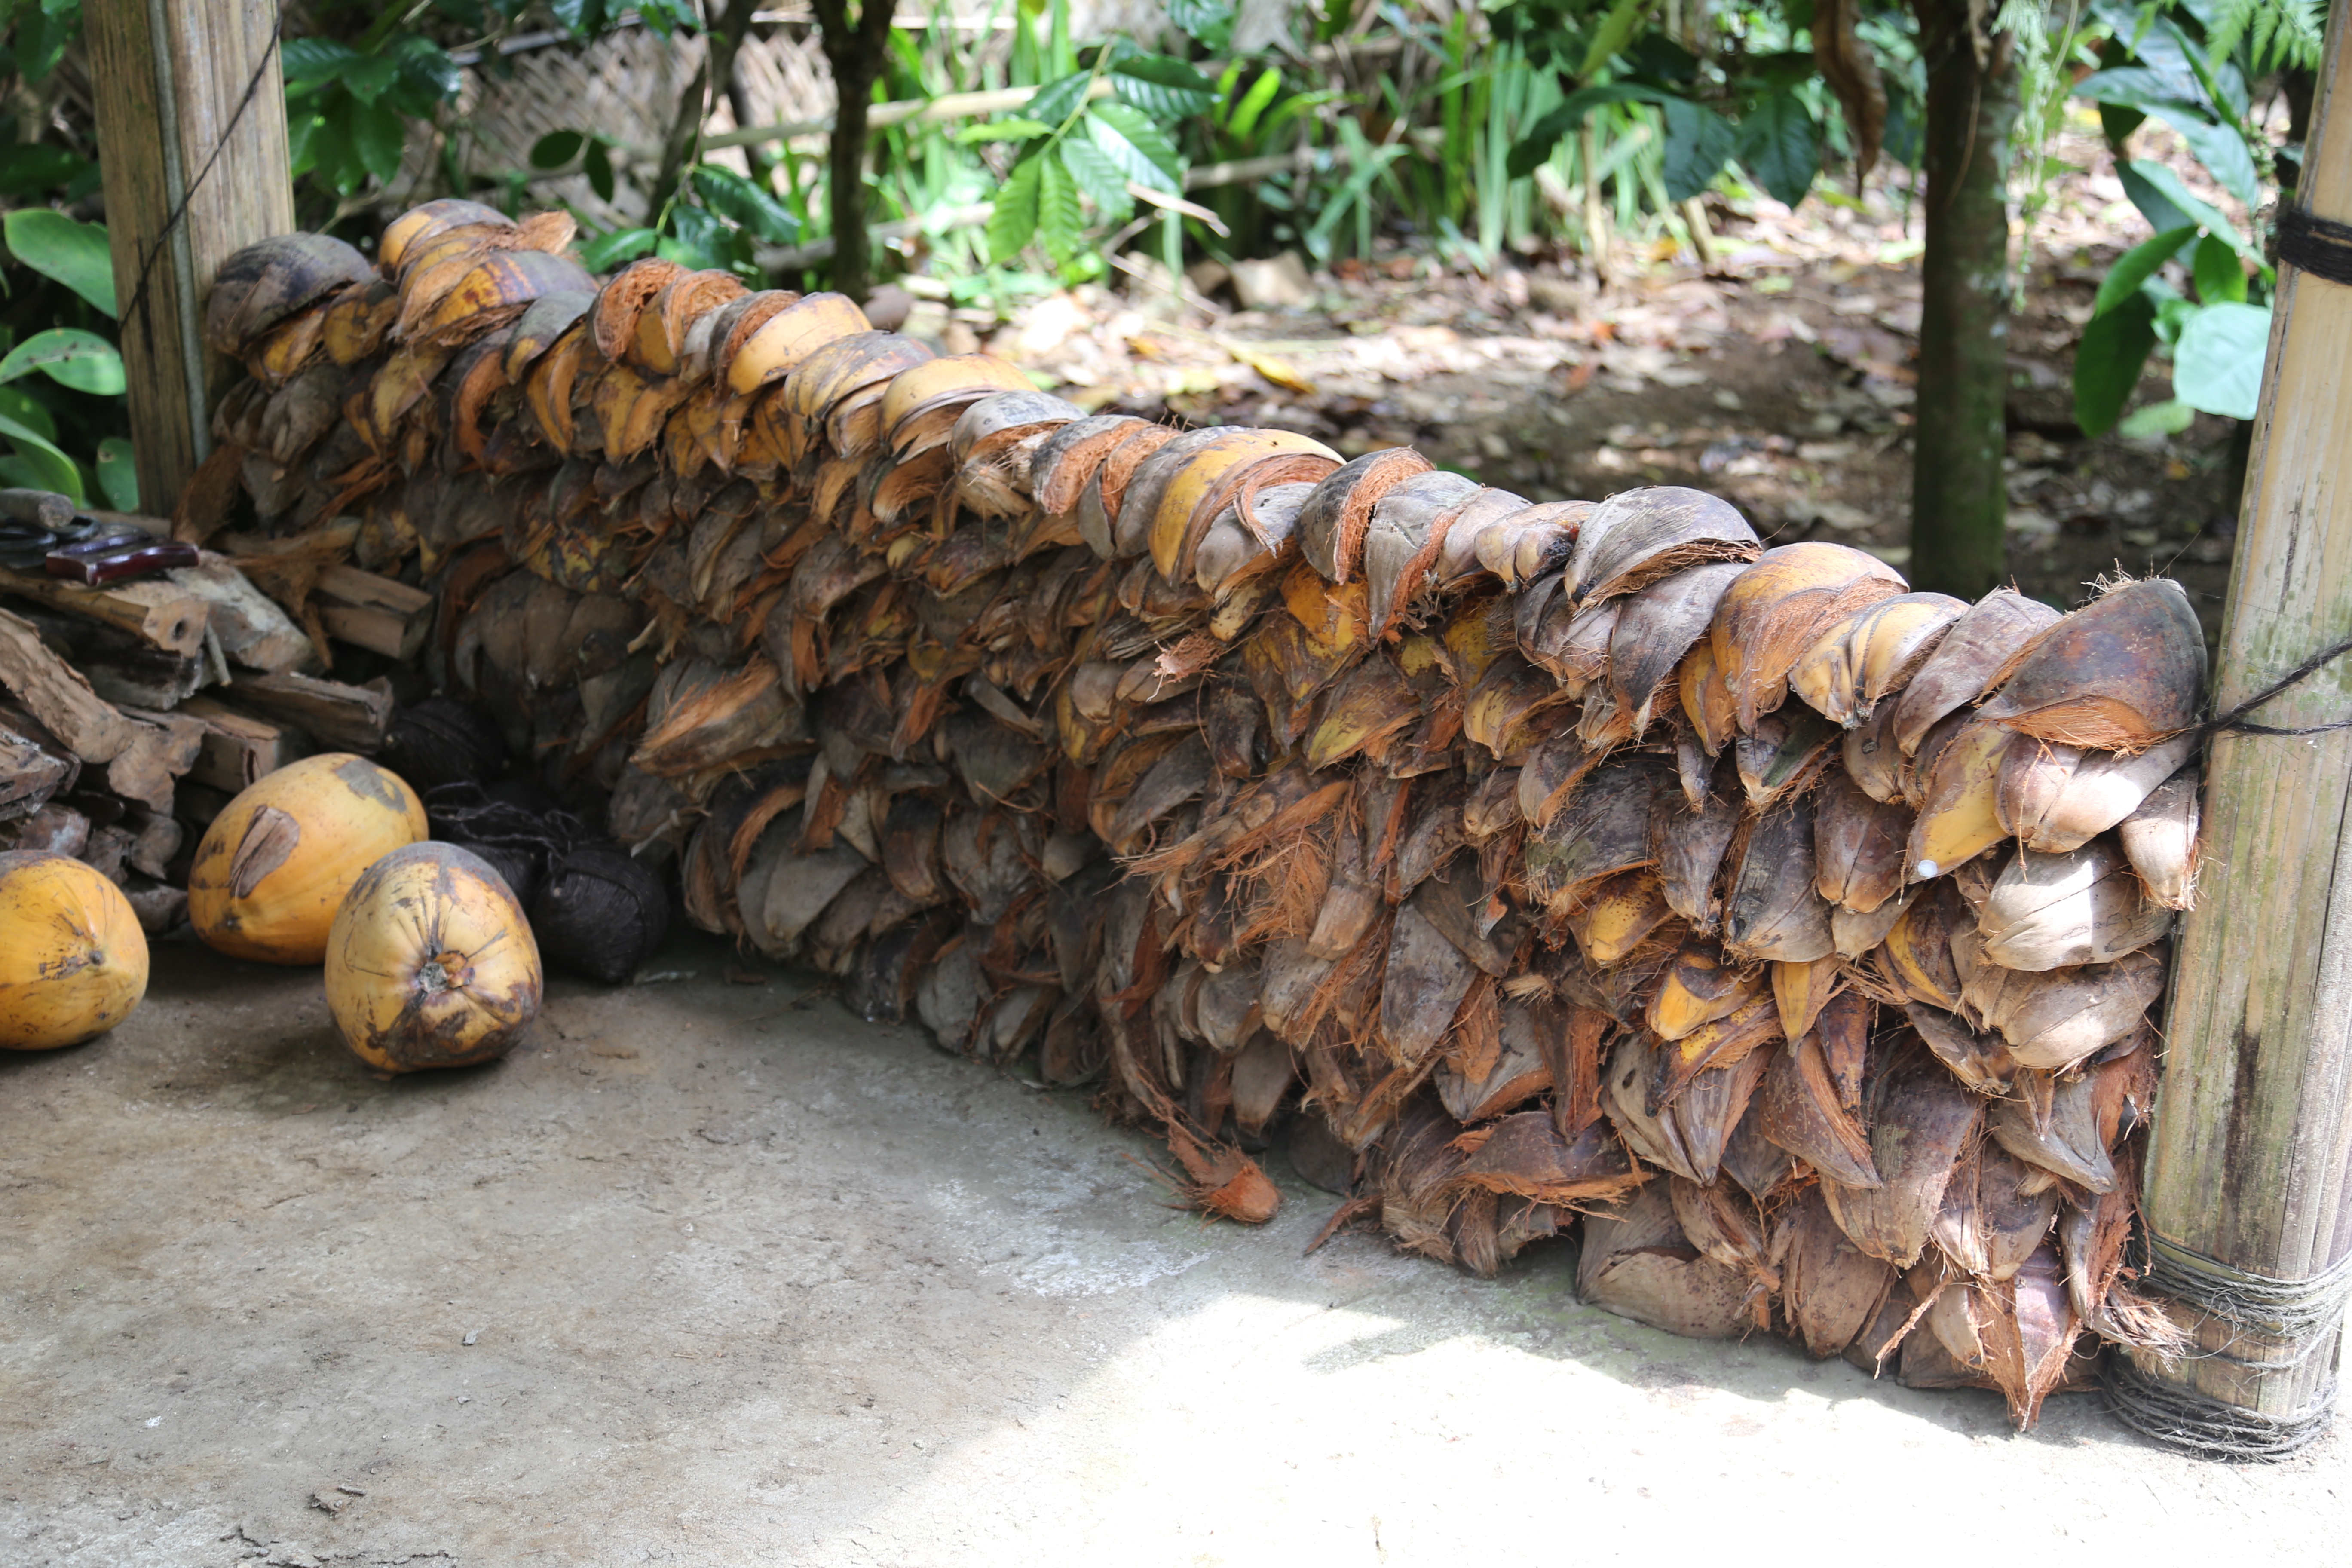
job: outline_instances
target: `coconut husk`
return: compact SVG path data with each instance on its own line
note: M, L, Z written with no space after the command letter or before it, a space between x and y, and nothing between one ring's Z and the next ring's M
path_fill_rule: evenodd
M1792 1040L1811 1031L1832 999L1846 986L1847 973L1833 956L1806 963L1780 963L1769 965L1771 987L1784 1035Z
M1818 892L1843 910L1864 915L1874 911L1900 892L1905 881L1905 858L1914 813L1898 802L1874 802L1846 773L1832 769L1825 778L1815 799L1814 836Z
M1922 771L1922 796L1905 850L1910 876L1922 881L1942 876L2001 843L2008 836L2001 825L1997 805L2002 768L2011 747L2026 742L1980 715L1962 721Z
M1654 1166L1697 1182L1703 1180L1691 1160L1678 1124L1671 1113L1661 1116L1649 1110L1649 1089L1662 1055L1675 1048L1631 1030L1620 1038L1603 1072L1601 1102L1607 1120L1639 1158Z
M1519 593L1513 605L1516 638L1521 652L1558 681L1562 697L1581 698L1590 685L1605 678L1610 664L1612 638L1623 606L1612 602L1580 613L1568 599L1563 577L1549 576Z
M1724 1150L1720 1173L1730 1178L1760 1203L1786 1196L1782 1190L1797 1179L1801 1171L1810 1180L1811 1168L1801 1167L1790 1154L1764 1137L1760 1130L1762 1098L1760 1092L1752 1098Z
M1733 742L1736 765L1750 806L1759 811L1784 798L1809 791L1836 758L1842 731L1806 708L1787 709L1758 718L1751 732L1739 734Z
M2195 877L2199 858L2200 773L2193 765L2176 773L2154 789L2118 826L2116 837L2133 870L2140 879L2147 899L2168 910L2184 910L2193 906Z
M1634 1168L1622 1147L1595 1124L1572 1141L1560 1135L1548 1112L1538 1110L1513 1113L1473 1134L1478 1142L1444 1184L1454 1191L1474 1190L1521 1196L1536 1202L1580 1206L1616 1201L1642 1186L1647 1175Z
M2198 744L2194 736L2180 736L2133 756L2095 752L2057 743L2011 747L2004 759L1997 800L1998 814L2004 829L2019 837L2029 850L2066 854L2126 819L2157 786L2191 759Z
M1781 1272L1755 1203L1735 1186L1720 1183L1703 1187L1678 1177L1669 1177L1666 1184L1675 1217L1687 1241L1709 1260L1748 1282L1748 1305L1756 1328L1769 1328L1771 1300L1782 1290Z
M1656 875L1645 868L1612 877L1595 886L1578 907L1568 913L1564 921L1587 962L1598 967L1611 966L1628 956L1673 915Z
M1653 824L1657 840L1657 866L1668 907L1702 932L1715 932L1721 918L1718 875L1743 816L1739 803L1725 790L1711 787L1696 806L1662 794L1654 806Z
M1777 1055L1762 1079L1757 1099L1757 1131L1763 1138L1850 1189L1867 1189L1882 1184L1872 1152L1868 1128L1845 1102L1818 1034L1808 1034Z
M2057 622L2011 656L1994 679L1995 691L1979 710L1987 719L2049 742L2127 753L2142 752L2194 725L2206 676L2206 651L2202 629L2182 587L2174 580L2160 578L2116 584L2089 605Z
M1966 1274L1999 1281L2013 1279L2049 1236L2059 1209L2058 1193L2038 1179L2032 1168L2013 1158L1997 1141L1985 1140L1972 1149L1949 1188L1933 1233L1938 1249Z
M206 346L222 354L241 355L267 331L346 288L374 282L375 270L360 252L343 241L321 235L292 234L258 241L234 253L220 263L205 301L204 331Z
M1723 1160L1736 1131L1780 1048L1770 1043L1740 1056L1737 1060L1697 1073L1676 1099L1669 1111L1697 1180L1702 1185L1715 1183L1721 1171Z
M1727 952L1742 960L1806 963L1832 954L1828 906L1817 891L1811 800L1801 797L1744 820L1727 853L1723 937Z
M1770 994L1760 992L1732 1013L1697 1027L1678 1040L1661 1045L1653 1060L1645 1106L1654 1116L1674 1104L1702 1075L1736 1066L1764 1047L1782 1037L1778 1010ZM1695 1169L1706 1170L1695 1160ZM1712 1179L1710 1171L1701 1179Z
M1922 890L1890 930L1879 952L1888 978L1906 997L1948 1013L1961 1011L1963 986L1973 973L1975 913L1966 906L1955 883L1944 879ZM1960 968L1963 952L1971 960L1967 973Z
M1451 1052L1439 1063L1432 1079L1441 1101L1455 1119L1465 1123L1478 1122L1509 1111L1534 1097L1552 1089L1555 1082L1546 1049L1546 1025L1557 1027L1559 1022L1531 1005L1509 999L1501 1004L1496 1048L1484 1064L1465 1063L1459 1052ZM1559 1129L1562 1137L1570 1135L1569 1129Z
M2171 927L2171 910L2143 897L2141 883L2115 843L2100 838L2062 856L2020 851L2000 873L1977 914L1984 960L2010 969L2034 972L2114 961L2159 940Z
M1435 587L1456 587L1490 570L1478 554L1480 541L1489 528L1530 510L1530 504L1525 498L1495 487L1482 487L1448 516L1433 564L1430 569L1430 580Z
M1576 605L1594 604L1637 592L1664 578L1708 562L1755 562L1763 549L1759 540L1738 510L1717 496L1679 487L1649 487L1622 491L1604 501L1583 520L1565 568L1569 596Z
M1041 445L1032 463L1032 497L1040 511L1052 517L1076 511L1079 499L1112 449L1135 432L1149 427L1149 422L1125 415L1096 415L1065 424Z
M1892 704L1881 704L1866 721L1844 732L1841 752L1844 773L1869 798L1883 803L1903 800L1903 755L1894 741L1892 715L1900 710Z
M1914 1031L1967 1089L1994 1098L2009 1093L2019 1068L2019 1063L1997 1033L1972 1029L1962 1017L1915 1001L1906 1008Z
M1748 1280L1700 1254L1684 1235L1664 1184L1652 1183L1622 1204L1590 1214L1578 1270L1578 1294L1588 1304L1686 1338L1734 1338L1752 1327Z
M1370 610L1377 626L1384 632L1401 620L1437 563L1457 515L1481 489L1475 480L1439 469L1408 478L1389 491L1375 507L1363 541L1362 564L1369 588Z
M1650 826L1653 810L1667 786L1664 770L1654 758L1639 757L1611 762L1595 770L1556 816L1529 835L1525 849L1525 878L1530 899L1564 917L1582 903L1593 887L1608 877L1654 863Z
M1780 1262L1783 1304L1790 1329L1817 1360L1839 1355L1871 1324L1898 1276L1890 1265L1860 1250L1838 1227L1818 1186L1808 1190L1775 1216L1772 1248Z
M1477 976L1477 969L1422 911L1416 900L1398 911L1389 941L1379 1008L1379 1039L1399 1062L1418 1063L1435 1048Z
M1717 943L1695 940L1683 943L1652 992L1644 1014L1644 1024L1664 1041L1680 1041L1706 1025L1732 1016L1763 995L1768 978L1763 967L1727 963Z
M2013 655L2059 619L2062 612L2007 587L1993 589L1948 626L1931 655L1922 662L1904 688L1890 721L1893 738L1901 755L1914 756L1929 731L1940 721L1981 698Z
M1632 739L1641 739L1663 706L1671 711L1679 695L1669 684L1685 656L1705 637L1723 594L1746 568L1739 561L1722 561L1695 566L1663 578L1625 599L1612 626L1605 687Z
M1759 717L1779 708L1787 696L1789 671L1823 633L1856 611L1904 591L1900 576L1876 558L1845 545L1808 541L1767 551L1724 594L1710 628L1712 656L1732 694L1738 730L1751 732Z
M1916 883L1889 899L1869 914L1858 914L1841 906L1832 906L1831 912L1832 939L1837 955L1849 961L1861 959L1884 943L1923 887Z
M1882 699L1902 690L1949 629L1970 607L1962 602L1939 594L1898 594L1857 611L1828 628L1802 655L1790 672L1790 686L1812 710L1849 730L1870 719Z
M1677 689L1681 709L1706 756L1717 757L1737 734L1737 702L1715 653L1711 636L1695 645L1678 667Z
M1879 1062L1877 1073L1865 1093L1873 1163L1882 1180L1877 1187L1852 1186L1824 1176L1823 1190L1832 1215L1862 1250L1904 1269L1917 1262L1926 1248L1937 1214L1963 1154L1979 1134L1983 1118L1982 1102L1957 1084L1933 1057L1916 1044L1899 1043Z
M1367 453L1344 464L1319 482L1300 513L1297 535L1307 561L1328 582L1344 584L1358 574L1365 539L1376 506L1388 492L1415 475L1430 472L1434 465L1411 447L1392 447Z
M404 268L418 247L452 230L461 227L488 229L511 228L515 220L494 208L464 198L438 198L406 210L386 226L379 240L378 254L383 266L394 274Z
M1521 766L1496 770L1514 775L1515 803L1518 818L1539 829L1548 827L1610 753L1608 749L1588 746L1573 731L1563 731L1536 744L1524 757Z
M1596 510L1595 502L1571 500L1534 505L1483 522L1476 531L1474 552L1480 564L1512 586L1523 584L1563 566L1577 540L1583 521Z

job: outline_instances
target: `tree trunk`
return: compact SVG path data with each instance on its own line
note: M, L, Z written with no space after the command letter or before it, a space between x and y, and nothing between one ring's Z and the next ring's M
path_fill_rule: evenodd
M2004 174L2020 100L2017 76L2007 35L1993 37L1980 64L1967 0L1916 0L1928 81L1925 132L1926 221L1918 394L1916 407L1911 576L1916 588L1973 599L1997 584L2006 574L2004 474L2009 280L2009 223Z
M716 98L730 92L736 58L753 20L755 5L749 0L733 0L706 34L705 59L688 89L664 147L662 162L648 198L656 212L670 199Z
M868 114L873 87L882 67L890 26L891 0L865 0L855 22L846 16L845 0L816 0L821 39L836 91L835 117L829 147L829 207L835 247L831 273L834 289L863 304L869 289L870 247L866 221L865 158Z

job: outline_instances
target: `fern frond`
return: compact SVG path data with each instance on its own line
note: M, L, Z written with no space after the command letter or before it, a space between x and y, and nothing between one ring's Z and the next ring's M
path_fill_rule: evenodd
M2242 43L2246 47L2247 61L2255 75L2287 68L2315 68L2324 49L2324 0L2220 0L2207 33L2209 59L2217 67L2234 57Z

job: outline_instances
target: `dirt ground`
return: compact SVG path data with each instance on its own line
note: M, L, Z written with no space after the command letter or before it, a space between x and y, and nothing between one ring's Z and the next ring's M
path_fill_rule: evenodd
M1936 1562L2067 1542L2337 1563L2352 1516L2352 1436L2340 1433L2274 1468L2199 1464L2142 1443L2085 1395L2055 1400L2036 1434L2012 1436L1993 1394L1912 1393L1769 1342L1683 1342L1575 1304L1570 1244L1542 1244L1486 1284L1349 1233L1302 1257L1334 1202L1271 1161L1287 1200L1275 1225L1250 1232L1163 1207L1144 1140L1104 1126L1087 1105L935 1051L914 1030L866 1026L792 974L732 984L719 944L688 937L657 961L677 977L610 992L559 981L533 1042L497 1066L386 1085L367 1078L332 1036L315 973L261 969L165 943L148 1003L121 1031L84 1047L0 1064L0 1565L808 1563L1391 1563L1639 1556L1917 1553Z

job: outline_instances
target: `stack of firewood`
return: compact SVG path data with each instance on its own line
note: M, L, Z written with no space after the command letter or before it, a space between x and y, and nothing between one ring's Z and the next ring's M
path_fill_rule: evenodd
M2168 927L2193 879L2202 635L2174 584L2119 583L2069 616L2004 590L1973 605L1916 593L1874 556L1820 542L1769 549L1725 501L1681 489L1537 506L1394 448L1349 461L1295 434L1084 415L992 355L940 357L830 295L796 296L646 259L598 286L562 256L569 226L444 201L397 221L375 267L330 241L289 236L233 260L212 303L216 342L253 369L179 526L208 539L245 506L281 555L411 575L442 607L426 660L447 691L481 705L544 783L675 876L688 918L762 953L819 967L869 1016L919 1019L949 1048L1103 1092L1167 1138L1191 1199L1217 1215L1264 1220L1280 1195L1252 1155L1285 1139L1294 1162L1409 1247L1482 1272L1585 1216L1580 1289L1609 1309L1692 1335L1771 1330L1924 1384L1998 1387L2025 1423L2094 1341L2158 1335L2125 1270Z
M363 688L328 679L321 672L342 637L388 661L412 652L431 619L431 595L345 564L310 564L310 632L264 589L280 579L273 556L244 563L206 551L186 564L96 586L68 581L43 571L37 556L0 569L0 850L45 850L83 859L122 886L149 931L161 933L178 926L184 912L185 860L197 835L227 799L260 775L314 750L375 750L383 741L394 701L382 677ZM70 531L168 534L166 520L80 511L64 495L0 490L0 510L24 538L70 537Z

